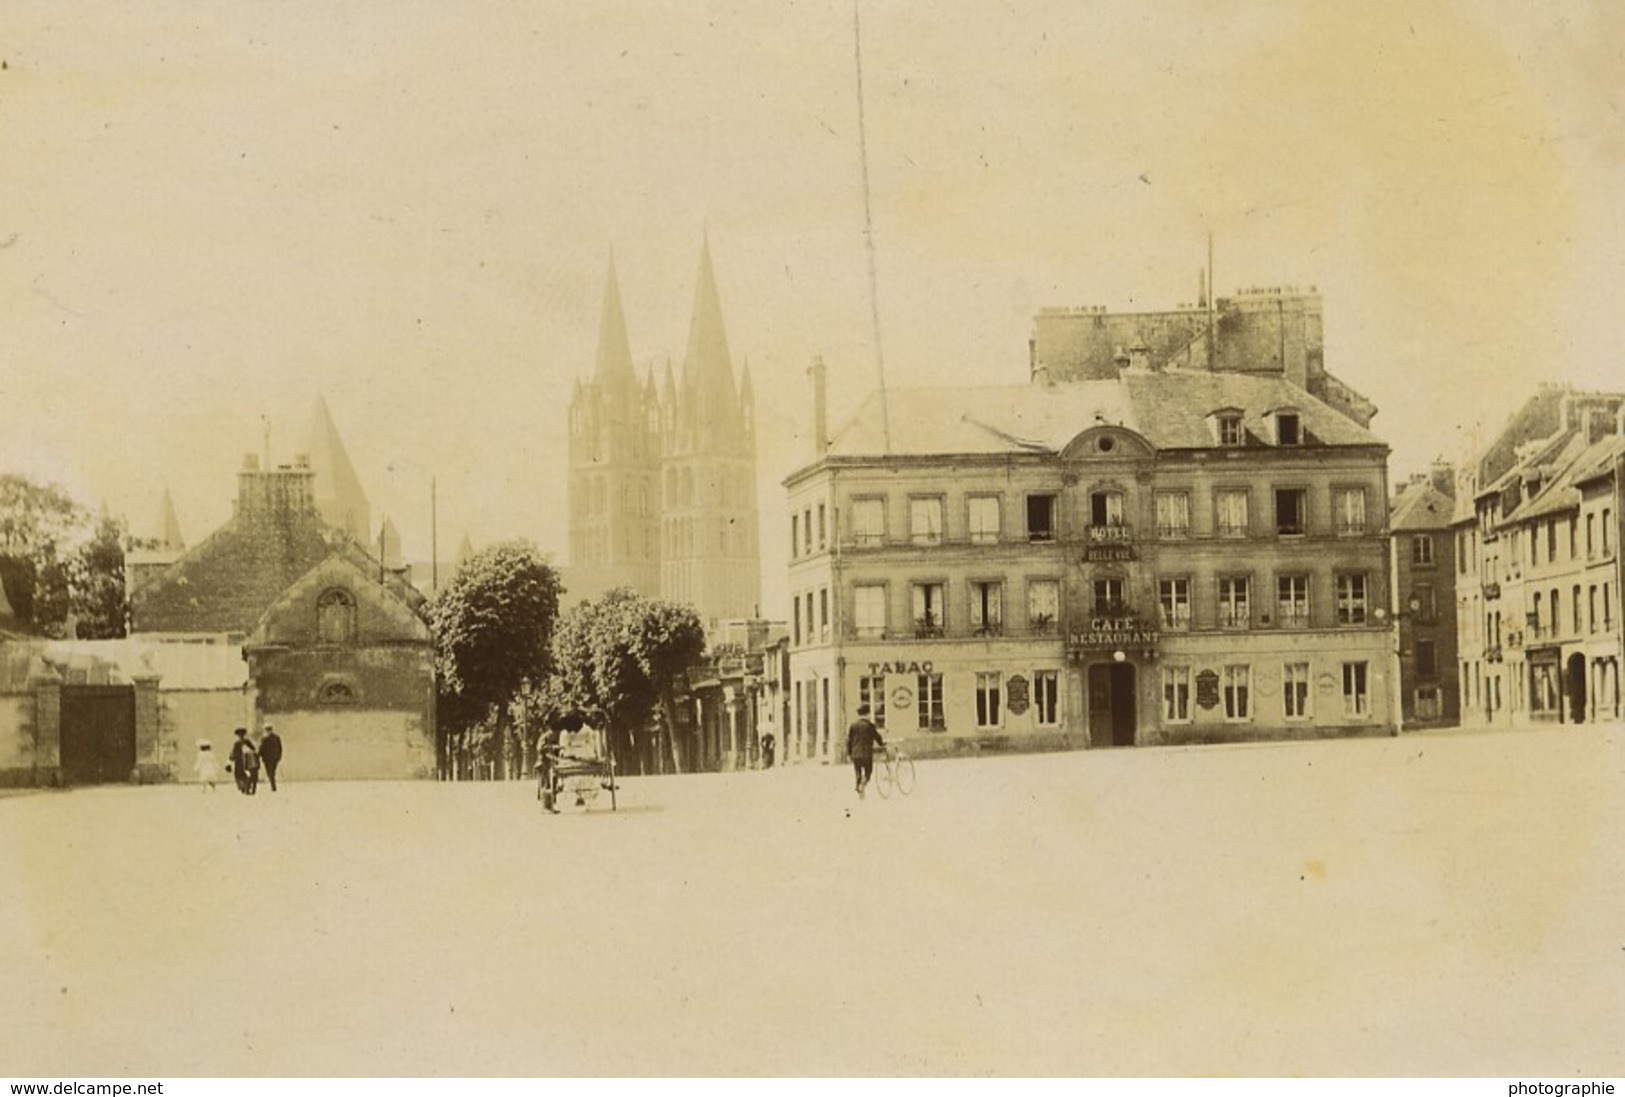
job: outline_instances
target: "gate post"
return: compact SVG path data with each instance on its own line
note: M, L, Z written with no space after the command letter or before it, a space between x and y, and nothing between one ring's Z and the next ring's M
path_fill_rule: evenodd
M48 668L30 678L29 687L34 697L34 708L32 729L34 785L58 786L62 784L60 751L61 697L62 681L59 674Z
M134 675L135 703L134 725L136 754L136 772L132 776L138 783L149 783L172 779L174 775L171 767L165 764L160 733L158 683L160 675Z

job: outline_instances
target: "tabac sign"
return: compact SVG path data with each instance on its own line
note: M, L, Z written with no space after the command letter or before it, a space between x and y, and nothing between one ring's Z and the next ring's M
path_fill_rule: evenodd
M1103 650L1149 650L1155 648L1159 640L1159 633L1153 628L1148 628L1133 616L1096 617L1089 620L1087 630L1071 632L1068 638L1068 649L1075 655L1085 652Z

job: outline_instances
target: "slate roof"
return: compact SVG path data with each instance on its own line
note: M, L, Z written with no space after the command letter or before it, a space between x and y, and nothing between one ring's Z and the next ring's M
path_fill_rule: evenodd
M1139 433L1158 449L1212 448L1215 443L1207 416L1224 407L1241 409L1246 430L1257 439L1273 434L1264 417L1272 410L1290 407L1299 412L1306 445L1367 446L1385 444L1375 435L1283 377L1170 371L1122 374L1119 378L1043 384L887 390L891 455L906 456L1024 453L1059 453L1079 433L1101 423L1121 425ZM828 452L831 458L881 456L888 452L877 393L871 395L857 413L835 433Z
M1395 494L1389 526L1393 531L1442 529L1450 523L1454 507L1454 498L1436 489L1426 478L1405 485Z
M267 608L294 583L328 557L339 553L370 574L377 574L380 565L365 549L311 515L300 515L284 521L245 521L241 516L235 517L165 570L136 589L132 596L132 616L136 633L249 633ZM424 603L423 596L393 573L386 573L386 580L393 592L415 610Z

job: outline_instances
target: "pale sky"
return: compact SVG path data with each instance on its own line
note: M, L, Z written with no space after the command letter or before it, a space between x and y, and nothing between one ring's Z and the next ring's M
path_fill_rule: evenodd
M809 457L806 365L825 356L836 414L855 406L876 378L863 233L850 0L620 3L485 0L316 2L5 0L0 48L0 467L46 476L150 529L167 486L193 544L227 518L243 453L260 450L268 421L276 461L301 449L314 396L324 392L374 507L401 528L409 557L428 554L430 477L438 478L441 548L526 536L566 562L564 416L573 377L590 372L608 256L614 251L636 361L681 364L702 236L709 236L736 369L749 359L765 426L760 455L765 589L783 589L783 476ZM1194 299L1211 231L1219 294L1254 285L1317 285L1324 295L1327 367L1376 402L1395 478L1460 451L1477 422L1492 430L1539 380L1623 387L1625 248L1625 21L1617 4L1578 2L1179 2L1040 0L983 3L863 2L864 67L883 340L890 385L1025 381L1031 315L1044 304L1161 309Z

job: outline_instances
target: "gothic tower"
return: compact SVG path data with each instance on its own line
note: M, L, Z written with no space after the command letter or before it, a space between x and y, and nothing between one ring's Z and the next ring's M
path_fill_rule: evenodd
M576 385L569 410L569 448L570 596L594 598L613 586L626 585L649 597L660 593L658 525L660 451L658 409L654 398L652 377L643 385L636 380L614 262L611 258L605 291L593 377Z
M323 396L318 395L312 417L307 453L314 479L313 486L316 509L323 521L357 541L367 543L371 539L370 505Z
M694 604L709 632L722 620L755 617L760 599L756 493L754 400L747 366L740 384L736 387L708 243L702 247L689 336L680 384L674 385L668 371L662 410L663 458L661 594L666 600Z

